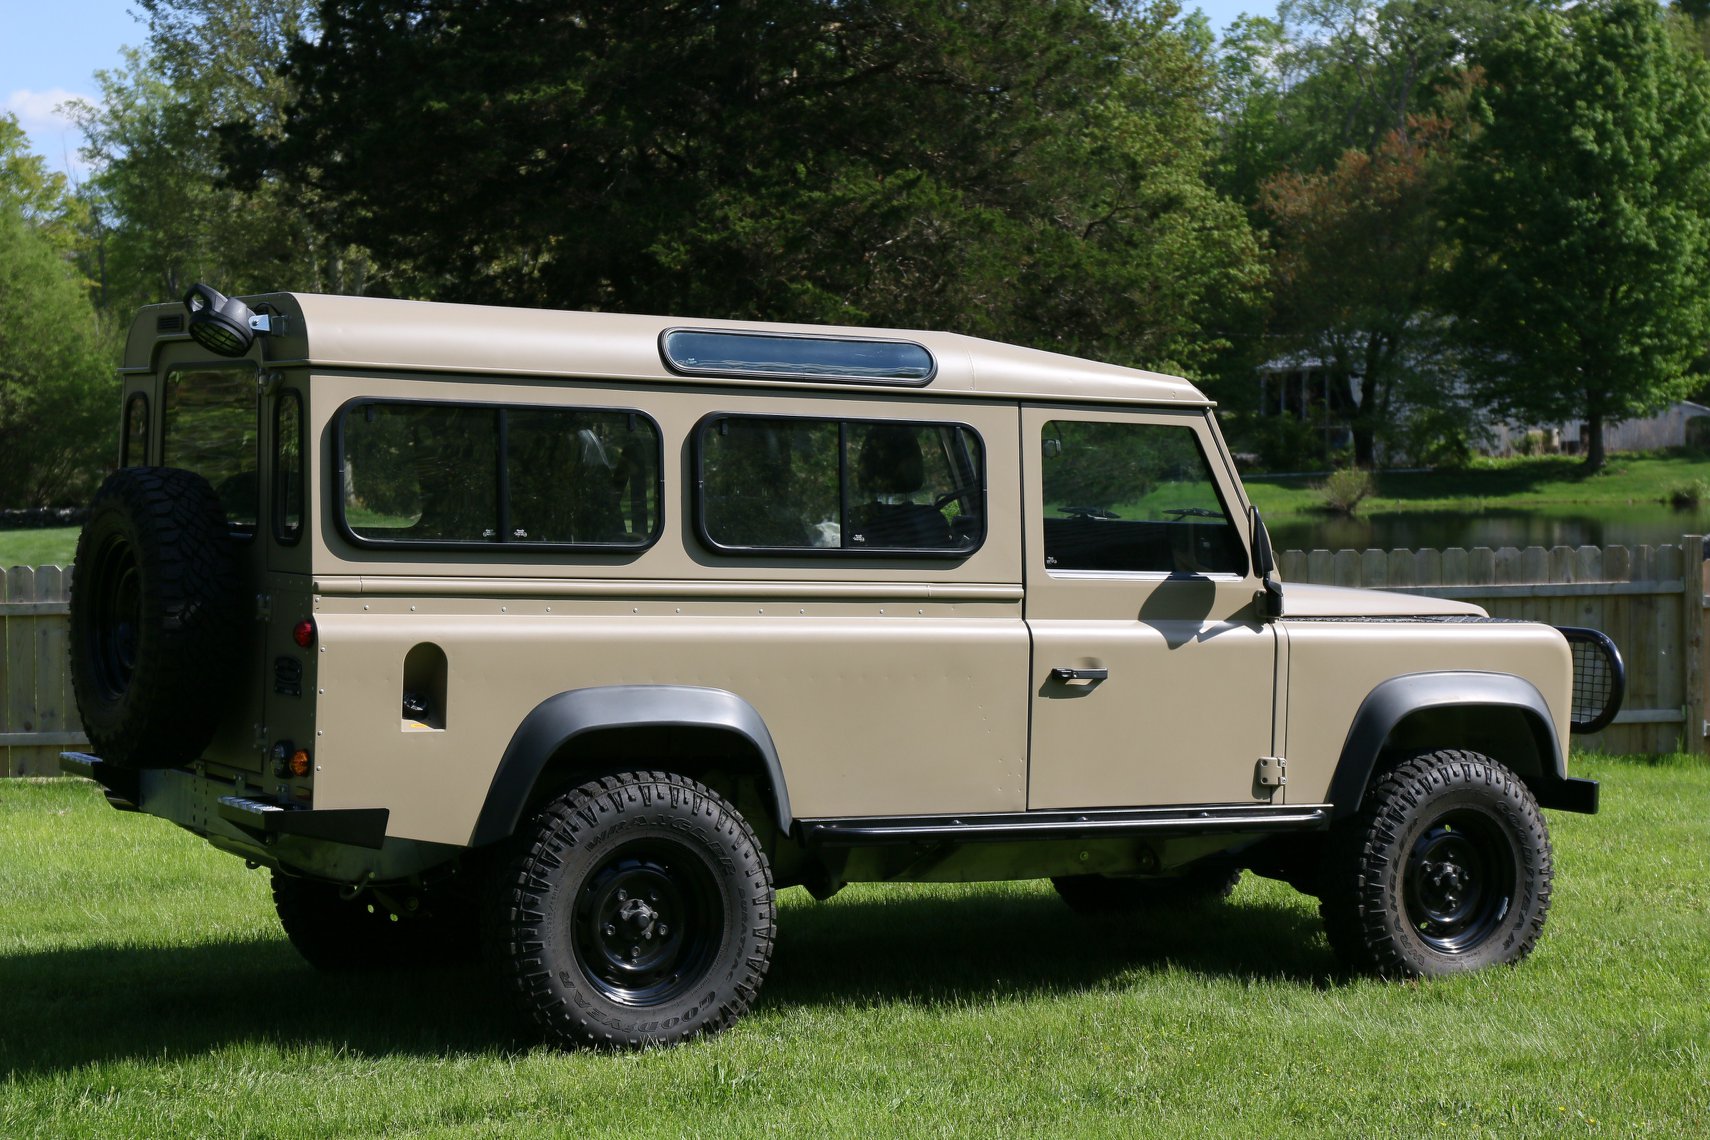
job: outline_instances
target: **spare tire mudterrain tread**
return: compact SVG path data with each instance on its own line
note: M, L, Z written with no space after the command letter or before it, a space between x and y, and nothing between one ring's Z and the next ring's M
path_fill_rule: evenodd
M119 767L170 767L194 762L206 748L228 703L242 652L251 639L239 604L238 573L225 513L206 479L185 469L135 467L113 472L97 492L76 549L70 610L71 679L80 715L95 754Z

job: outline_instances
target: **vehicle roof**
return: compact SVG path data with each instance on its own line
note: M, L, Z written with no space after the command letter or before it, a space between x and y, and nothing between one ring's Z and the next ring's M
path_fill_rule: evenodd
M499 377L559 377L676 383L907 391L1056 400L1146 402L1203 407L1212 403L1186 379L952 333L908 330L499 307L297 293L273 293L242 298L255 311L268 304L285 317L283 334L260 338L267 363L279 366L306 365L323 369L398 370ZM912 341L926 347L936 360L936 373L924 386L790 378L711 379L674 374L660 359L660 334L678 328ZM162 331L157 321L187 313L181 302L144 307L130 329L125 360L126 371L152 371L160 343L189 339L181 327Z

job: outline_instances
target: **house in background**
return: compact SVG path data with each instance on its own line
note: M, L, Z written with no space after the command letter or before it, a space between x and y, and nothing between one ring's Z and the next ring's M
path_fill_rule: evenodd
M1318 360L1308 357L1282 357L1259 367L1259 417L1286 416L1311 427L1315 435L1322 433L1327 452L1348 446L1351 435L1348 419L1334 408L1327 371ZM1604 425L1604 444L1608 452L1653 450L1686 446L1710 449L1710 406L1679 400L1651 416ZM1552 453L1579 454L1589 427L1578 422L1544 425L1484 422L1480 433L1469 441L1478 454L1495 457ZM1407 456L1389 456L1380 442L1380 463L1408 462ZM1357 381L1352 390L1357 401L1359 390Z
M1688 446L1700 448L1710 447L1710 407L1690 401L1677 401L1649 417L1616 422L1604 426L1604 445L1608 452L1653 450ZM1492 439L1479 449L1485 455L1503 456L1540 451L1579 454L1589 427L1581 423L1567 423L1530 429L1504 423L1491 426Z

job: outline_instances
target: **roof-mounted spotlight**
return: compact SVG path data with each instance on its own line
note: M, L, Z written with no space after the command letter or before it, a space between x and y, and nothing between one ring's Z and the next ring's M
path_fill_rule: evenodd
M187 293L184 303L189 311L188 333L197 343L211 351L226 357L243 356L252 345L257 331L269 331L268 317L255 315L241 300L227 297L209 286L197 282Z

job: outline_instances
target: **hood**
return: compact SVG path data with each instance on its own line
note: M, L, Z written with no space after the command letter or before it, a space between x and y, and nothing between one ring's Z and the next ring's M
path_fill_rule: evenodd
M1359 589L1290 582L1283 585L1284 618L1449 616L1454 615L1487 616L1485 610L1470 603L1419 595L1369 589Z

